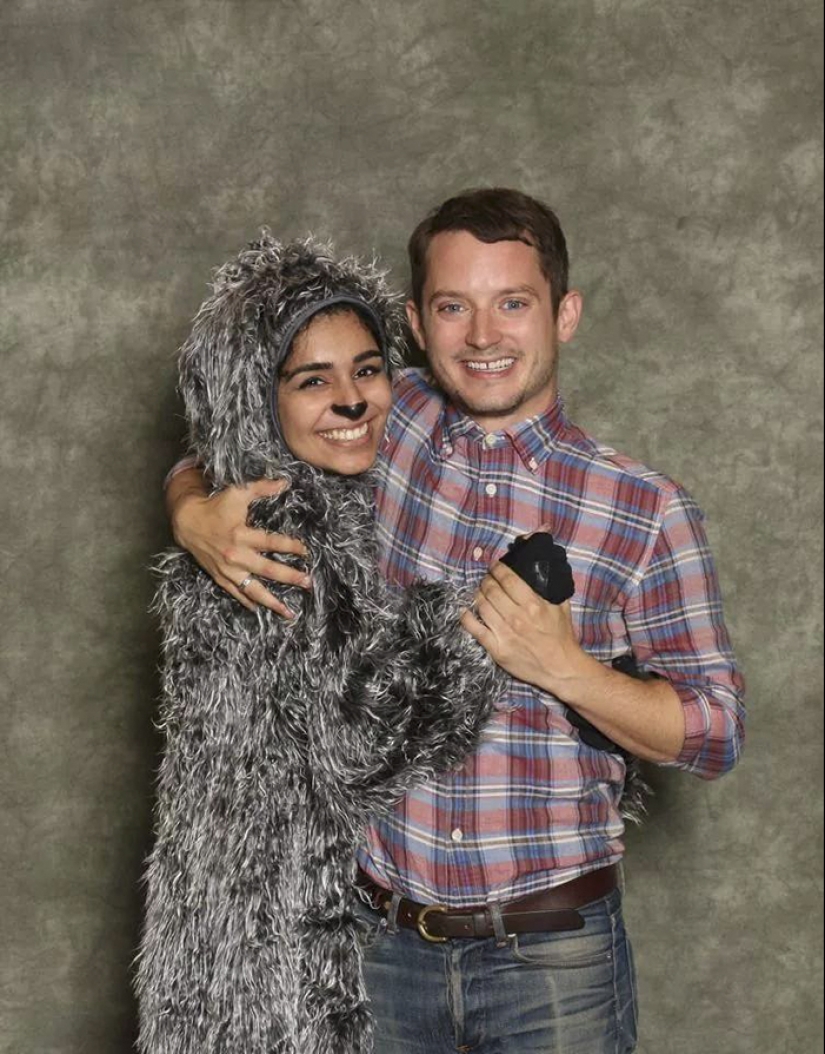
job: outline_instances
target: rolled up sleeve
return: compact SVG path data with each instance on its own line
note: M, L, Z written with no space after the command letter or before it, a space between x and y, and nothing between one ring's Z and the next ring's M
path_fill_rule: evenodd
M705 533L702 513L691 497L679 488L668 500L650 558L625 609L625 618L635 657L646 669L667 679L682 701L685 724L685 739L678 757L667 764L711 780L729 771L738 762L744 744L744 680L736 664L723 614L717 575Z
M181 472L198 466L198 462L195 456L186 456L175 463L165 476L163 483L164 490L168 487L171 480Z

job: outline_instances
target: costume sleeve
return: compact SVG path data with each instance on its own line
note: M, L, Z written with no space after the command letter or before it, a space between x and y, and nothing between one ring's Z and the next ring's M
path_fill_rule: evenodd
M696 503L681 489L670 499L649 560L625 609L625 618L634 654L640 664L667 679L679 696L684 710L685 740L678 758L669 764L710 780L723 774L737 763L744 741L743 679L736 666L723 616L717 576L703 526L703 516Z
M504 674L458 622L467 598L454 586L447 582L421 583L406 590L394 627L383 644L381 660L374 663L364 691L373 717L371 755L353 778L362 791L375 791L372 809L393 806L397 797L414 785L462 762L475 747L504 684Z
M390 671L389 695L410 713L406 741L412 764L446 768L459 763L476 744L482 728L489 718L494 704L503 689L506 678L487 653L460 624L461 611L471 603L465 592L449 582L418 582L406 591L398 623L396 639L392 643L396 658Z

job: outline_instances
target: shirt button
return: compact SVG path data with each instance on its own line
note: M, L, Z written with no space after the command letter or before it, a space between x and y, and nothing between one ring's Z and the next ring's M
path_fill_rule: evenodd
M497 487L494 483L490 483L485 486L485 491L488 496L493 497L497 492Z
M537 460L533 457L531 457L528 462L528 466L532 471L536 471L538 467Z
M477 546L472 550L472 555L475 560L479 560L484 556L484 552L483 547Z
M451 832L451 837L452 841L457 843L462 841L463 837L463 831L459 828L457 828Z
M483 442L485 446L490 448L496 445L497 439L495 435L491 433L485 435Z

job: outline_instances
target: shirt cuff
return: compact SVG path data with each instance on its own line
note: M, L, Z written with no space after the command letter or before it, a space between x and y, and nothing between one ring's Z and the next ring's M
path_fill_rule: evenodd
M167 489L172 479L181 472L189 469L197 467L198 463L194 456L187 456L178 461L169 471L164 478L163 486L164 490Z
M700 690L671 682L671 686L676 692L682 704L685 724L685 733L683 746L675 762L676 765L691 765L703 750L712 727L712 718L711 707L706 697Z

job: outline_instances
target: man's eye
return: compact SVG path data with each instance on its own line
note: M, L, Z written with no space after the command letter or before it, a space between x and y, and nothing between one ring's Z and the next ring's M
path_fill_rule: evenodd
M446 303L442 304L439 304L436 309L439 314L458 314L462 309L462 305L455 303Z
M503 305L504 309L508 311L517 310L527 306L526 301L515 298L508 298Z

